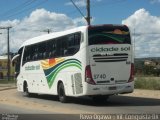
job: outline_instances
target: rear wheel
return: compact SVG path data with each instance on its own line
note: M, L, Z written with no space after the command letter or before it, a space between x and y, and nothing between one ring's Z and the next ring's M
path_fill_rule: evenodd
M63 82L59 83L58 88L58 93L59 101L63 103L66 103L67 102L67 98L65 94L65 91L63 83L61 83Z

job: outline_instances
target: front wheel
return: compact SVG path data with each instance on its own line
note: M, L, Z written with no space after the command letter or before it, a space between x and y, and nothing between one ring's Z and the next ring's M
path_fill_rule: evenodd
M24 91L23 89L23 95L29 97L30 95L29 91L28 90L28 86L26 82L24 84L24 89L23 87Z
M58 88L58 93L59 101L62 103L66 103L67 101L67 96L65 95L65 91L63 83L59 83Z

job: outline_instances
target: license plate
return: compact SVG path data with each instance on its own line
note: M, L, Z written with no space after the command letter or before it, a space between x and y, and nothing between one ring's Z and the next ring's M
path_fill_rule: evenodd
M109 87L109 90L116 90L118 88L115 86L111 86L113 87Z

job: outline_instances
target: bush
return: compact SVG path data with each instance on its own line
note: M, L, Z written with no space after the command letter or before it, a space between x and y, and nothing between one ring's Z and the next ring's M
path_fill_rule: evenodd
M160 90L160 78L156 79L158 78L150 77L152 78L148 77L149 78L145 77L138 77L137 79L136 77L135 84L135 88L139 89L143 89L156 90Z

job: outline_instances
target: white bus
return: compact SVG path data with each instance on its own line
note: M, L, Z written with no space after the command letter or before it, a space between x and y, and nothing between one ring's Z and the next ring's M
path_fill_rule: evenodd
M76 97L83 96L88 96L92 97L94 101L100 100L104 101L108 96L116 94L131 93L134 89L134 80L133 76L134 62L131 39L129 30L127 26L123 25L97 25L93 26L84 26L60 32L53 33L37 37L30 39L23 43L19 50L17 55L12 60L17 60L16 69L17 87L18 91L24 92L27 96L33 93L44 94L58 95L60 102L66 102L68 96Z

